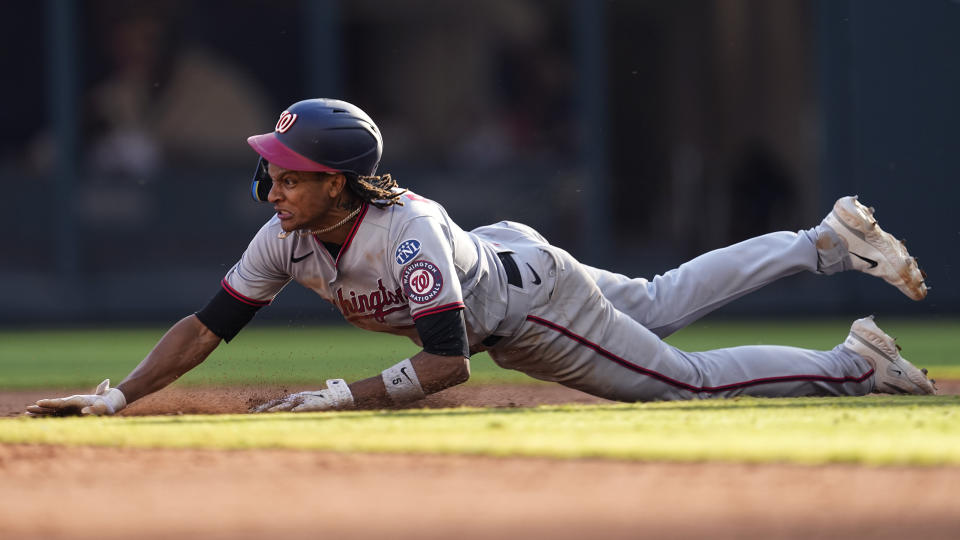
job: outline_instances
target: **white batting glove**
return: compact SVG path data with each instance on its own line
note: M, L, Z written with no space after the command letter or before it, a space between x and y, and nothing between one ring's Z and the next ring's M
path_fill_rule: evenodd
M106 378L96 389L93 395L75 395L64 398L42 399L37 401L35 405L27 407L26 415L35 417L48 416L93 415L112 415L123 409L126 405L126 400L124 394L116 388L110 388L110 380Z
M252 409L251 412L259 413L266 412L279 412L283 411L300 412L338 410L351 409L355 406L353 397L349 387L343 379L326 380L326 389L296 393L279 399L268 402Z

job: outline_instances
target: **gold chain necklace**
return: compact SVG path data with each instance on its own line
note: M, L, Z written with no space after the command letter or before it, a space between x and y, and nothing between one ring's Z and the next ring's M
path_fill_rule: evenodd
M301 237L302 237L327 233L342 226L357 216L360 212L362 208L362 205L356 209L339 222L333 225L320 229L308 231L299 230L295 232ZM283 231L278 234L278 238L283 239L287 237L290 233L286 231Z

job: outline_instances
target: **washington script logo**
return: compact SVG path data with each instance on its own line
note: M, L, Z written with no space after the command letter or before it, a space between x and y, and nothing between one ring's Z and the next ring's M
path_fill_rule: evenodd
M381 279L377 279L378 289L366 294L358 294L354 291L349 291L349 299L345 297L342 288L337 289L337 302L343 315L348 319L371 318L382 323L386 315L406 308L407 300L400 287L393 291L386 290ZM397 306L388 309L389 306Z

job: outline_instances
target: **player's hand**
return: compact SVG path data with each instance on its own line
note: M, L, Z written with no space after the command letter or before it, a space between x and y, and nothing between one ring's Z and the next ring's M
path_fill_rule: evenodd
M42 399L37 401L35 405L28 406L25 414L32 417L51 416L94 415L112 415L118 412L126 406L126 399L122 392L115 388L110 388L110 380L106 378L97 388L93 394L87 395L75 395L64 398Z
M255 413L288 411L295 412L324 411L350 409L354 407L354 399L347 383L342 379L335 379L326 381L327 388L321 390L300 392L262 404L250 410Z
M336 409L336 401L328 390L318 390L316 391L308 391L297 393L265 403L253 409L252 412L277 412L290 411L294 412L311 411L324 411Z

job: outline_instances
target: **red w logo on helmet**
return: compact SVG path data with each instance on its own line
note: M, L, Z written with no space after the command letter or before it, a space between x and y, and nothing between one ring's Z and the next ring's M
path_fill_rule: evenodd
M279 133L284 133L291 128L295 122L297 118L297 114L291 113L285 109L282 113L275 127L275 131Z

